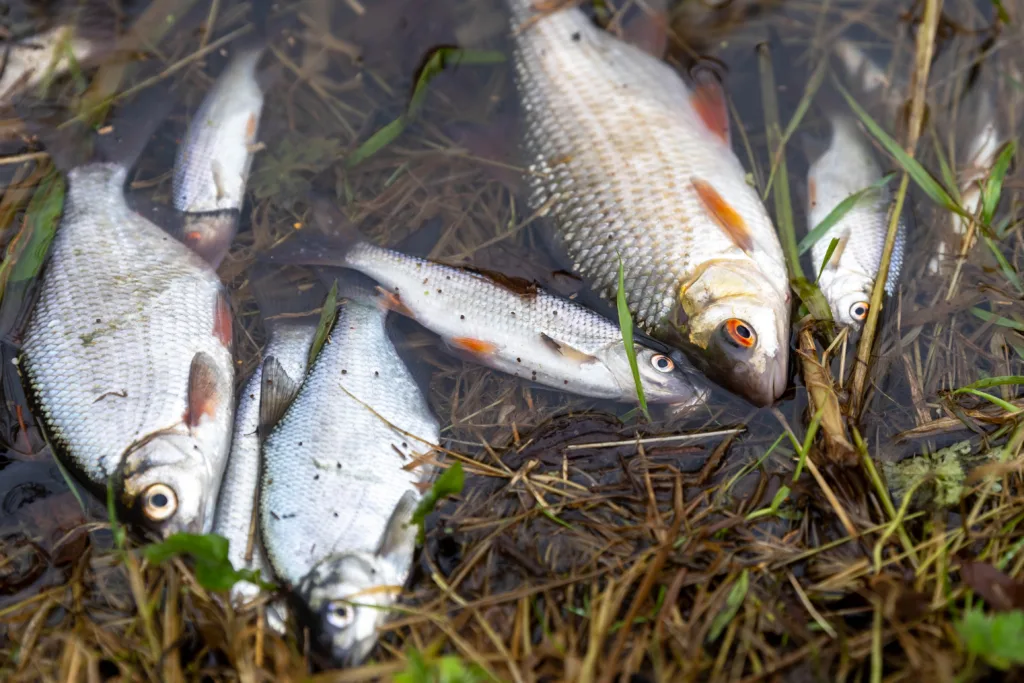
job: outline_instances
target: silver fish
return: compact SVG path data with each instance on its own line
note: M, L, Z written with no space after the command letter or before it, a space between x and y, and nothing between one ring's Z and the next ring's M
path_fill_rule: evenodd
M385 619L410 570L415 543L415 528L407 526L419 497L416 485L431 477L433 468L418 460L439 442L439 427L411 375L393 347L385 327L386 311L377 306L350 302L340 310L328 343L323 347L296 396L266 440L259 517L264 546L278 578L292 587L295 611L310 630L315 647L341 664L356 664L367 656L376 641L376 627Z
M266 47L265 23L267 2L261 0L253 4L258 36L237 51L220 75L194 115L185 138L179 146L174 168L172 192L174 208L184 214L182 231L184 242L203 256L216 268L226 254L236 233L253 155L265 95L257 78L257 67Z
M271 295L258 293L268 339L263 351L264 362L259 365L244 387L238 402L230 456L220 490L213 532L229 540L229 559L234 567L260 571L261 577L268 581L274 577L256 526L253 530L254 513L257 501L262 444L260 424L261 391L264 377L263 368L265 363L277 364L273 376L280 377L282 372L291 382L300 383L306 372L309 349L317 327L317 320L306 317L272 317L272 306L264 301ZM259 586L245 581L236 583L231 592L232 599L238 607L259 595ZM279 282L263 286L279 286ZM257 531L251 540L251 531ZM280 605L276 612L283 612Z
M769 216L730 145L727 108L721 86L707 69L696 69L692 89L667 64L595 27L578 7L565 8L543 15L533 10L533 0L507 0L513 15L516 77L525 118L525 146L530 158L531 208L554 216L559 240L573 267L599 293L612 301L617 291L620 262L625 274L625 295L632 314L648 333L688 349L713 378L758 404L770 404L787 386L790 292L781 246Z
M165 535L178 531L207 532L212 526L217 493L229 450L233 413L232 313L218 276L204 261L126 205L123 189L128 169L125 162L92 162L70 170L64 211L24 338L22 364L55 444L63 450L74 471L100 492L111 482L120 502L145 523ZM148 134L134 141L140 150Z
M884 175L870 145L852 118L842 114L830 114L831 136L827 149L810 165L808 173L808 230L820 224L840 203L856 193L868 190L811 248L812 262L815 272L822 271L818 283L832 310L833 318L838 324L858 328L867 316L872 290L878 270L887 233L893 197L888 185L872 189ZM901 216L885 288L886 294L894 294L902 264L906 237L906 220ZM822 266L833 238L839 241L826 266Z
M279 252L277 259L309 264L332 265L356 270L376 281L382 294L381 304L416 321L442 338L450 348L480 364L551 387L586 396L636 402L637 390L619 327L603 316L572 301L554 295L528 281L478 269L454 267L421 259L369 244L341 225L345 248L301 246L289 253ZM684 358L651 340L645 343L637 338L634 346L644 391L648 401L690 406L705 402L710 388ZM315 210L322 225L328 221L332 213L320 204Z

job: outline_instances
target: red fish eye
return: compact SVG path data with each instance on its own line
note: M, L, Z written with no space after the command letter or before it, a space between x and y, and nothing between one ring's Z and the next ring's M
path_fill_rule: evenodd
M654 368L663 373L668 373L673 370L675 366L673 361L667 356L659 354L652 357L651 362Z
M729 319L726 323L725 328L729 338L735 345L744 348L752 348L756 342L756 335L749 325L740 319Z
M861 321L866 318L869 308L869 302L858 302L851 307L850 314L856 320Z

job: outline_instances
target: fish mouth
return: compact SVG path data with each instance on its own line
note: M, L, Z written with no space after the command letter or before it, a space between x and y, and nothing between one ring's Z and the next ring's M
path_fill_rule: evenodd
M760 407L767 407L773 404L784 392L788 385L788 360L784 354L768 357L764 373L753 372L749 365L737 379L737 387L748 400Z

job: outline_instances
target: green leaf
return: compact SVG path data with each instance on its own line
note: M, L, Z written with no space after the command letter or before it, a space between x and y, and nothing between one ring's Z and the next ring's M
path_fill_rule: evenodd
M51 243L55 235L63 209L65 188L63 177L57 170L53 168L38 184L26 210L24 224L18 235L10 244L6 255L0 267L0 300L5 295L8 284L32 281L38 275L48 254Z
M636 354L633 333L633 320L627 304L625 294L624 269L620 257L618 272L618 288L616 298L617 311L623 342L633 377L640 407L646 419L651 421L643 386L641 380Z
M463 49L455 47L437 47L427 56L417 76L412 95L405 111L402 115L387 124L359 146L346 160L346 165L352 167L371 157L400 136L409 124L418 114L425 100L429 83L433 78L447 68L462 65L487 65L505 62L505 56L501 51Z
M1024 640L1024 612L1016 610L986 615L980 606L965 611L961 617L955 624L955 628L962 639L968 652L980 657L989 665L1000 670L1007 670L1013 665L1024 664L1024 648L1020 647Z
M833 238L830 242L816 276L816 282L820 281L820 278L827 264L828 264L840 242L840 238Z
M392 679L396 683L479 683L489 678L485 671L476 664L466 664L458 655L448 655L428 661L415 647L408 649L406 668L401 672L395 674Z
M196 579L206 589L216 591L228 591L237 581L247 581L255 584L266 590L273 590L274 586L262 580L259 572L245 569L236 570L228 558L229 540L216 534L175 533L162 542L143 547L143 556L152 563L159 564L178 556L188 556L193 559Z
M823 237L826 232L843 218L859 201L870 193L874 193L887 184L895 177L896 173L891 173L884 176L870 186L856 192L843 200L833 208L831 212L802 239L798 246L799 254L803 255L808 251ZM823 262L828 263L828 257Z
M990 225L1001 196L1004 180L1016 150L1016 141L1010 141L1001 150L987 180L985 181L982 193L982 212L981 217L983 225Z
M854 113L858 118L901 167L932 200L950 211L968 218L971 218L953 199L949 191L916 160L910 155L890 136L881 128L838 81L834 81L836 86Z
M439 501L448 496L457 495L462 492L464 485L464 474L462 465L460 461L456 461L443 472L433 484L430 489L422 498L412 516L411 523L416 524L418 528L417 543L423 543L425 536L425 519L436 506Z
M961 393L968 389L982 389L997 386L1013 385L1024 384L1024 376L1000 376L985 378L974 382L955 390L953 393Z
M749 585L749 573L747 569L743 569L737 581L732 587L726 600L726 604L713 621L706 640L709 644L715 642L730 622L734 619L746 596Z
M1009 263L998 244L986 234L981 234L982 239L996 260L1004 276L1014 287L1019 292L1024 294L1024 285L1015 268Z
M997 16L1001 22L1008 25L1011 23L1011 19L1003 4L1002 0L990 0L996 10Z
M979 390L971 388L963 388L953 392L956 394L964 393L974 395L987 400L991 403L1001 408L1009 414L1016 414L1022 412L1022 409L1000 398Z
M815 320L824 323L830 331L833 320L830 306L817 285L806 280L806 278L791 278L790 285L804 303Z
M1005 317L996 315L978 307L971 307L971 312L980 319L991 322L997 325L1024 332L1024 323L1009 319Z
M115 546L120 550L124 550L126 536L126 532L117 519L115 501L115 497L112 478L107 480L106 502L108 518L114 540Z
M337 300L338 288L337 281L335 280L324 302L315 335L309 351L308 360L308 366L311 367L325 343L337 317Z

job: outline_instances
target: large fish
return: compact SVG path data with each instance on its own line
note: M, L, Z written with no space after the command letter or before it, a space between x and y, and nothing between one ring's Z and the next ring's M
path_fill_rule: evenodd
M184 140L179 146L173 174L173 201L175 209L183 214L182 240L216 267L226 254L236 233L264 102L264 94L257 77L257 66L267 46L266 23L270 0L258 0L252 3L255 35L238 48L204 99L192 119Z
M834 320L839 324L859 328L866 317L887 234L893 195L888 185L877 185L884 175L870 144L853 119L841 113L829 113L831 135L827 148L810 164L807 182L809 230L821 223L839 204L854 194L862 193L854 204L814 245L811 250L813 269L821 272L818 284L830 306ZM901 215L885 289L890 296L895 291L902 263L906 234L906 220ZM823 263L833 239L839 240L827 264Z
M258 494L262 441L269 423L260 431L260 408L264 376L261 362L243 388L236 409L235 426L230 455L220 490L213 532L229 540L229 559L234 567L260 571L262 579L270 580L273 575L260 538L254 516ZM262 352L263 357L276 366L271 376L287 378L286 386L300 383L305 375L309 350L319 319L310 315L311 296L321 301L320 288L310 288L306 293L280 277L266 276L252 282L263 318L268 341ZM245 581L236 583L231 592L235 605L241 605L258 595L259 587Z
M454 351L484 365L553 388L587 396L626 401L637 401L636 386L618 325L586 307L550 293L529 281L466 267L455 267L410 256L364 242L320 199L313 208L318 225L334 229L340 248L316 246L311 241L268 258L310 264L341 266L360 272L380 284L381 304L416 321L439 336ZM634 347L646 397L649 401L689 406L704 403L710 390L705 381L683 356L654 341L636 337Z
M146 133L125 138L115 154L70 169L64 211L43 276L39 296L24 336L22 364L52 438L79 476L100 492L111 484L120 502L143 523L165 535L177 531L207 532L212 525L217 493L229 449L233 412L232 311L217 275L200 257L127 207L123 189L129 165L144 145L157 117L137 117ZM113 127L117 136L130 127L131 110Z
M340 309L329 340L319 353L299 391L263 445L264 463L259 513L263 541L277 577L291 589L294 610L300 623L309 627L314 647L340 664L355 664L365 658L376 641L376 627L385 619L410 570L415 543L415 527L408 524L419 497L417 485L432 476L432 467L422 459L439 440L439 426L408 370L394 348L384 325L387 312L375 304L349 302Z
M508 0L513 16L516 76L525 119L525 146L530 158L531 207L554 216L559 240L574 269L605 298L615 298L620 262L625 274L625 295L631 312L645 330L672 343L684 344L712 377L758 404L770 404L787 386L790 297L785 263L775 229L730 145L727 108L720 84L706 68L695 71L696 84L690 88L667 64L595 27L579 8L569 7L544 15L534 11L532 0Z

